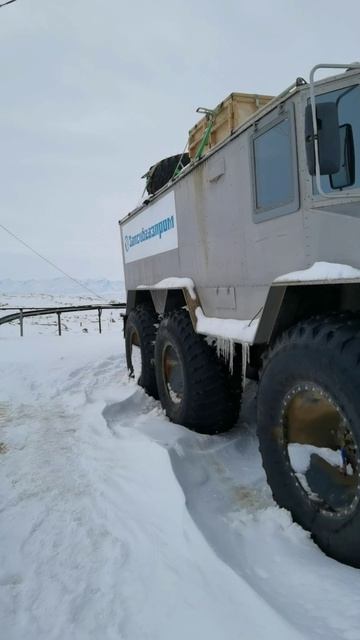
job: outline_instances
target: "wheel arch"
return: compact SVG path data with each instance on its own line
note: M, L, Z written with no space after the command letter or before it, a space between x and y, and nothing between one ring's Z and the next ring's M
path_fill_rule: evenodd
M127 300L126 315L128 316L131 310L135 309L140 304L147 304L159 315L163 315L182 308L186 307L189 313L194 329L196 326L196 319L195 310L200 304L197 296L193 297L187 288L181 288L144 288L127 291Z
M281 333L298 322L314 315L348 311L360 311L360 282L347 282L325 283L317 283L281 284L271 286L261 315L255 338L255 346L262 344L267 345L272 344Z

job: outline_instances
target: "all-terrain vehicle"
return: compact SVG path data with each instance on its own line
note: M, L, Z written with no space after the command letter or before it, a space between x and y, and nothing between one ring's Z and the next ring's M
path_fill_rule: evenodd
M153 183L143 204L120 221L127 296L125 331L127 363L130 372L147 392L159 398L170 420L205 433L216 433L231 427L237 420L244 383L249 377L258 381L258 434L264 467L275 501L292 512L294 520L311 532L314 539L328 555L360 568L360 105L360 64L319 65L312 70L309 83L300 78L277 98L268 97L235 127L230 123L227 138L210 143L221 108L205 111L203 131L197 150L182 163L177 155L170 170L166 159L165 181ZM340 74L314 81L316 70L338 67ZM159 164L157 178L163 173Z

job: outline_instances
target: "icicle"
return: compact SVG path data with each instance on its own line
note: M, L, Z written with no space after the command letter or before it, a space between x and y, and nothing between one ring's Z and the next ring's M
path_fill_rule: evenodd
M234 341L230 339L218 337L216 339L216 349L218 357L222 357L228 364L231 375L233 372L234 347Z
M246 373L247 365L250 361L250 348L248 343L244 343L243 342L241 351L242 355L242 385L243 389L245 389L246 381Z

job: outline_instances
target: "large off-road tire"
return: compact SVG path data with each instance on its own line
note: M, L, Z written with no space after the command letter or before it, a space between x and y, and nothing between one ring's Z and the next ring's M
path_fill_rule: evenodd
M181 164L184 168L190 161L189 153L185 153L169 157L162 160L150 168L147 174L146 188L149 195L153 195L170 181L174 175L174 173L178 166L181 159Z
M140 305L131 311L126 321L125 334L125 343L127 367L129 372L130 377L134 378L139 385L144 388L148 394L156 398L158 397L154 364L154 348L158 318L150 306Z
M178 310L167 317L161 322L157 334L155 346L155 366L158 392L161 403L169 419L174 422L203 433L213 434L227 430L233 426L238 417L240 400L240 390L232 388L228 366L218 358L215 349L208 344L204 338L194 332L189 314L186 310Z
M267 356L260 377L258 393L258 432L264 468L275 500L281 506L290 510L295 521L311 532L314 539L327 554L344 563L360 567L360 330L360 320L355 317L342 315L314 318L296 325L279 339Z

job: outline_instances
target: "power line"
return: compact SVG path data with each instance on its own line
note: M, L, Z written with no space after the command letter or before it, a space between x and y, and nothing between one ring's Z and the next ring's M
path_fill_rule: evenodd
M1 4L0 3L0 8L2 8L2 7L10 4L16 1L17 0L8 0L8 1Z
M93 295L103 300L107 300L102 296L101 296L95 292L78 280L67 273L50 260L38 252L29 245L6 227L0 223L0 227L11 236L36 255L49 264L58 271L77 284L88 291ZM14 1L16 0L9 0Z

